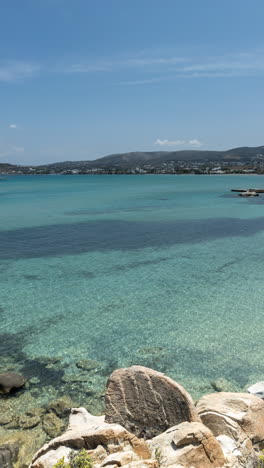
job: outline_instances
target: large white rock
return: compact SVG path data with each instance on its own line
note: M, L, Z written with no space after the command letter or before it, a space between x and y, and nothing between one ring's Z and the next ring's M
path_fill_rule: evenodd
M247 391L252 394L262 399L264 399L264 381L260 381L253 385L248 388Z

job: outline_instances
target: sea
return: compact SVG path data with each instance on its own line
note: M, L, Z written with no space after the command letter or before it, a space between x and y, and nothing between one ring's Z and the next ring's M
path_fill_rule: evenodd
M237 176L226 175L198 176L189 175L77 176L7 176L0 185L0 371L18 371L28 379L26 389L39 406L47 404L50 399L68 394L77 405L83 405L98 415L103 409L103 398L108 377L114 369L136 365L147 366L162 372L176 380L196 399L206 393L215 391L216 382L222 382L224 389L242 390L264 377L264 358L263 335L264 305L263 271L264 259L264 196L244 198L229 190L233 188L264 188L264 177L251 175Z

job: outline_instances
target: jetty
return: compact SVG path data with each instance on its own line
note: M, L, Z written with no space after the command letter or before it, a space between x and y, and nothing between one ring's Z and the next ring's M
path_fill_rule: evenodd
M248 188L250 189L231 189L232 192L254 192L258 194L260 193L264 193L264 189L258 189L256 188L252 189Z

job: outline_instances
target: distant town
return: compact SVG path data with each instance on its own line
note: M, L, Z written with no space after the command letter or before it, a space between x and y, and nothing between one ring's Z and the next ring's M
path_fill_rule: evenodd
M1 176L6 175L118 175L124 174L128 175L143 174L173 174L171 175L192 174L199 175L206 174L210 175L233 174L264 174L264 146L255 148L251 147L236 148L224 152L208 151L155 152L143 153L138 152L132 153L126 153L108 156L92 161L67 161L38 166L14 165L6 163L0 163L0 172Z

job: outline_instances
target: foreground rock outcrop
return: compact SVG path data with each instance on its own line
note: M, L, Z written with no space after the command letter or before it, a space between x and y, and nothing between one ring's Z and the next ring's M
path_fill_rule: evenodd
M184 421L193 422L199 422L200 419L191 397L182 386L163 374L159 372L140 366L133 366L126 369L119 369L113 372L108 381L105 399L106 411L106 422L120 424L128 430L137 435L144 435L145 438L151 438Z
M53 468L58 461L63 459L67 463L71 454L78 454L80 449L84 449L93 461L93 468L116 468L120 467L131 468L258 468L259 452L264 440L264 401L253 394L220 392L207 395L201 398L195 407L191 398L181 386L161 373L139 366L134 366L127 369L119 369L110 376L106 394L106 416L93 416L84 408L72 408L66 432L47 443L37 452L29 468ZM5 448L5 457L12 456Z

